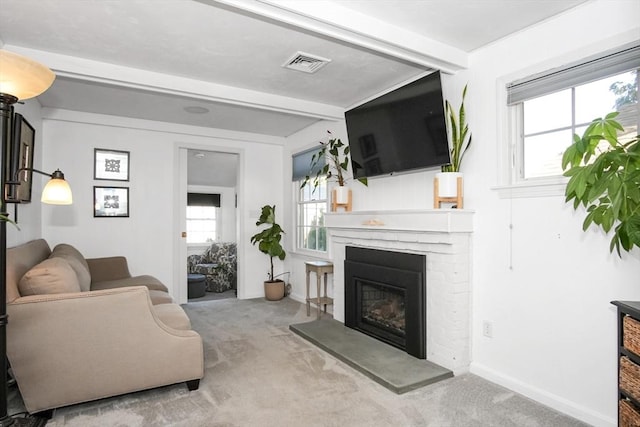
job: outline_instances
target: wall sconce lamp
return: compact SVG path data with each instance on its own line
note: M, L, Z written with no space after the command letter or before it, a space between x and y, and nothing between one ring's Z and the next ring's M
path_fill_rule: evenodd
M55 75L49 68L30 59L0 48L0 133L1 139L0 188L4 190L7 177L7 155L14 113L13 104L21 100L32 98L41 94L49 88L55 79ZM6 221L0 218L0 427L13 426L44 426L48 419L39 417L16 418L8 416L7 409L8 385L7 378L6 339L6 330L8 318L6 310ZM0 199L0 215L7 219L5 194L3 190ZM50 175L53 181L61 181L66 183L61 172L57 171ZM72 202L70 197L67 202Z
M72 204L72 194L71 189L62 172L58 169L51 174L32 168L21 168L16 172L14 180L6 182L5 194L6 196L9 185L10 186L20 185L18 178L21 172L29 171L50 177L51 179L45 186L42 192L41 202L46 204L61 205L68 205Z

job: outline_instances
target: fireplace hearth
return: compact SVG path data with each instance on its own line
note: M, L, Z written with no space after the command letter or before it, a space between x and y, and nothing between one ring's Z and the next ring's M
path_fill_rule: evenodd
M406 351L410 355L422 359L426 359L426 311L425 307L426 269L426 257L421 255L347 246L346 250L345 269L345 325Z

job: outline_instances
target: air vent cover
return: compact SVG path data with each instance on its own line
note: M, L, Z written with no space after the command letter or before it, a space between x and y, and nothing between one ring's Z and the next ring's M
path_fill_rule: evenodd
M309 73L313 73L317 71L332 60L314 55L309 54L302 52L297 52L288 60L282 65L283 67L294 70Z

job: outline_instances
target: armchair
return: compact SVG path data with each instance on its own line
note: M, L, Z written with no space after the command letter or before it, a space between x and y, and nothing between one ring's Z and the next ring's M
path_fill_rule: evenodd
M237 247L236 243L230 242L213 243L202 255L190 255L187 260L189 273L194 273L205 274L207 281L207 290L211 292L221 293L232 289L237 289Z

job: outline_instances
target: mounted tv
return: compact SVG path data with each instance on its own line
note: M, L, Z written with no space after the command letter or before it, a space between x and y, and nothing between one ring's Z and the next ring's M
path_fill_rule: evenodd
M347 111L345 117L354 177L358 178L378 176L437 167L450 162L440 72L435 72Z

